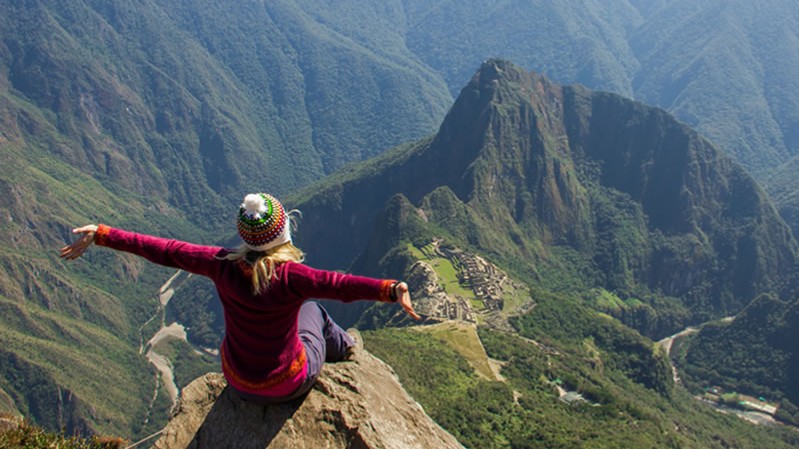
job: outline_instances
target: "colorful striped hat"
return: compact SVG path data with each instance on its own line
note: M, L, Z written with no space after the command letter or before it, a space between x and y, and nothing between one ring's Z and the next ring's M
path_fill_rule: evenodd
M245 195L244 201L240 206L237 223L238 232L247 248L257 251L264 251L287 242L291 242L289 220L281 203L271 195L263 193Z

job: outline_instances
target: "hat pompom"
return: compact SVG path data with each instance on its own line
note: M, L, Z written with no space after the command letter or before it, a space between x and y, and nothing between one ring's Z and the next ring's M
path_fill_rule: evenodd
M251 219L260 219L264 213L268 211L265 200L261 194L249 194L244 197L244 202L241 207L244 209L244 213Z
M263 251L287 242L291 242L289 219L281 203L271 195L265 193L247 194L240 206L237 223L237 228L245 245L252 250Z

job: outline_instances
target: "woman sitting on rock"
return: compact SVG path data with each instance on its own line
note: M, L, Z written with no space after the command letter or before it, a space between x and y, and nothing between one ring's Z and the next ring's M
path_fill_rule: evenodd
M407 284L393 280L381 280L314 269L301 263L305 255L291 243L291 218L278 200L267 193L247 194L239 210L237 228L244 245L235 250L212 246L204 246L116 229L103 225L88 225L74 229L73 233L82 235L77 241L61 249L61 257L71 260L80 257L92 243L141 256L152 262L208 277L214 282L224 309L225 334L220 353L225 379L245 400L261 403L283 402L300 397L312 387L324 362L343 361L354 348L356 341L333 321L318 303L305 301L310 298L334 299L346 302L362 299L396 302L413 318L419 319L412 306Z

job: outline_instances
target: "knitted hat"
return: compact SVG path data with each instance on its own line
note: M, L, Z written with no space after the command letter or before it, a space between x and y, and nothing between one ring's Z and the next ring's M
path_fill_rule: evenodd
M291 242L289 221L286 213L281 203L271 195L263 193L246 195L239 211L237 223L238 231L246 247L256 251L264 251L284 243Z

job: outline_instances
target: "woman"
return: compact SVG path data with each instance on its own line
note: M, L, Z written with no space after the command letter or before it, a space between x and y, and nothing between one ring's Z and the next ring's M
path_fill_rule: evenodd
M220 247L198 245L111 228L105 225L88 225L74 229L73 233L82 235L77 241L61 249L61 257L70 260L78 258L92 243L138 255L158 264L181 269L210 278L214 282L224 309L225 333L220 355L224 374L228 382L244 399L259 403L288 401L305 394L313 385L321 370L323 363L342 360L353 350L356 341L333 321L322 307L314 302L304 302L310 298L326 298L347 302L362 299L396 302L413 318L419 319L412 306L407 284L393 280L381 280L314 269L302 264L304 254L292 244L290 218L279 201L269 194L247 194L239 210L237 228L244 245L233 251Z

